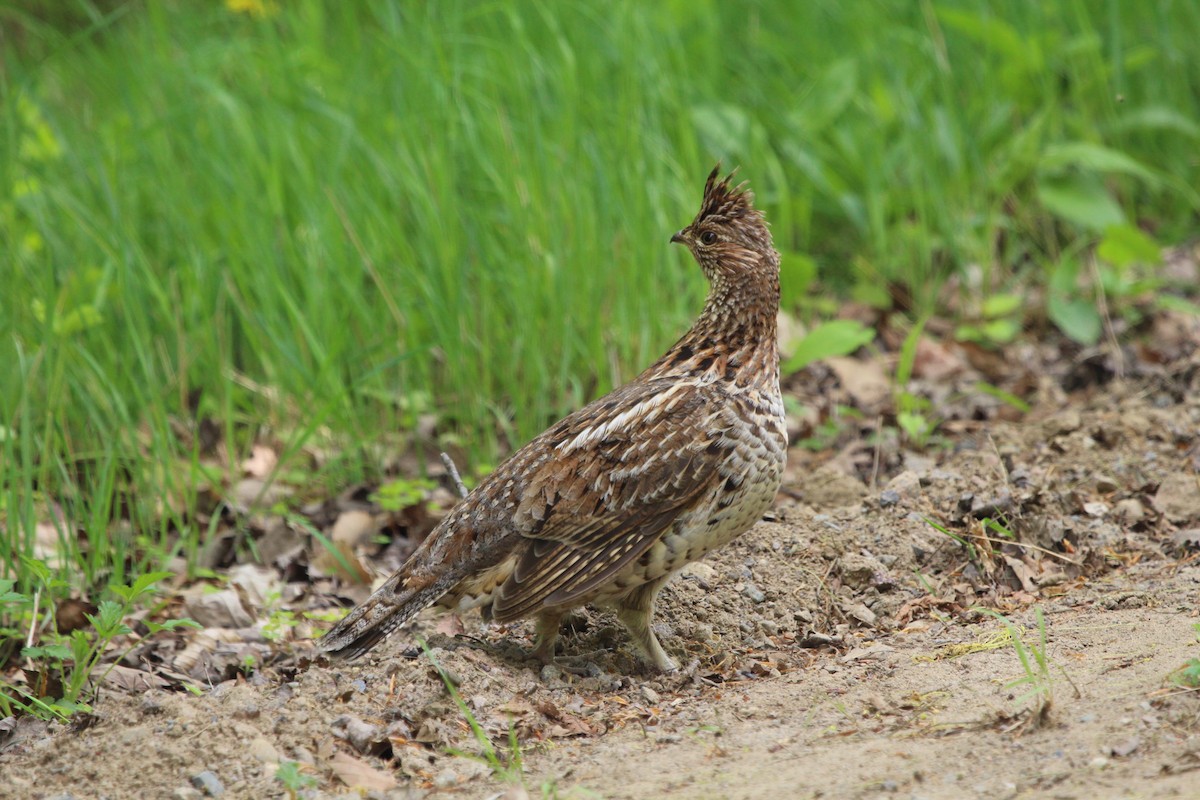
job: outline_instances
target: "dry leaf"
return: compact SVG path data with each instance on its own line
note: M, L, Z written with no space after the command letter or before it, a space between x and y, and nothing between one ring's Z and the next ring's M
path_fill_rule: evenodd
M278 463L278 457L274 450L264 445L256 444L252 446L251 455L241 463L241 468L246 475L255 478L264 478L271 474Z
M332 756L329 761L329 766L338 778L350 788L371 791L386 791L398 785L396 779L390 774L374 768L364 761L339 751Z
M891 399L891 388L889 380L880 359L862 360L846 357L825 358L825 363L833 370L845 391L855 400L861 410L870 414L878 413Z

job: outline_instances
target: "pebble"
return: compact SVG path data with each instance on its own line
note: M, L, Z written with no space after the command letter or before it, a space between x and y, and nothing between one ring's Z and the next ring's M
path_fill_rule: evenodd
M553 664L545 664L540 672L541 680L545 683L552 683L561 679L562 673L560 668Z
M747 582L743 589L743 594L753 602L756 603L762 603L766 598L765 593L753 583Z
M255 738L249 743L248 748L249 753L255 758L261 762L266 763L278 763L280 760L280 756L277 750L271 742L261 736Z
M909 470L905 470L894 477L885 485L885 491L895 492L899 498L910 499L918 499L921 495L920 479L916 472Z
M877 615L873 612L863 603L853 603L844 606L843 609L847 615L869 627L873 627L877 621Z
M881 562L873 557L857 553L845 553L839 558L838 570L845 584L853 588L864 589L876 583L878 576L887 574L887 570Z
M205 795L211 797L219 797L224 795L225 789L222 783L214 772L206 770L191 776L191 783Z
M716 582L717 578L717 570L709 564L698 561L689 564L679 573L686 578L690 577L704 585L706 584L710 586Z
M357 717L350 715L343 715L335 719L331 727L335 735L348 741L355 750L362 754L370 754L385 738L382 731L378 726L368 723Z
M1117 502L1115 509L1115 515L1118 520L1127 525L1132 526L1142 521L1145 517L1145 510L1143 504L1138 500L1134 498L1127 498Z
M447 767L436 773L433 779L433 783L436 788L447 788L458 785L459 780L458 773L454 770Z
M1133 753L1141 744L1139 737L1133 737L1129 739L1112 746L1110 749L1111 755L1115 757L1125 757Z
M1153 505L1171 521L1178 524L1200 519L1200 477L1181 472L1168 475L1161 483L1153 499Z
M660 701L660 695L653 689L645 684L640 687L640 693L645 700L652 705L657 705Z
M202 793L196 788L189 786L182 786L176 788L171 794L172 800L198 800L203 797Z
M883 491L880 495L879 503L881 507L886 508L894 506L898 504L900 500L899 492L889 489Z

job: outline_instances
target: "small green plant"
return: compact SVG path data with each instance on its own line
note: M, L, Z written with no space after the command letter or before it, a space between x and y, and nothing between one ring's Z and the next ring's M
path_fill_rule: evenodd
M312 775L304 773L302 766L298 762L286 760L280 763L275 774L275 780L281 783L291 800L295 800L301 790L317 785L317 779Z
M461 697L453 680L436 659L425 640L418 639L419 644L445 686L449 695L468 724L473 736L480 748L480 754L469 753L455 749L450 750L451 754L471 759L487 765L495 776L505 783L524 786L523 760L520 744L517 738L515 726L509 725L507 752L502 756Z
M376 503L385 511L399 511L418 504L437 486L433 481L422 478L410 479L400 478L383 484L370 496L371 500Z
M1005 689L1025 688L1024 693L1015 698L1014 703L1023 706L1029 702L1029 714L1024 721L1028 725L1037 726L1047 721L1053 704L1053 678L1051 674L1051 662L1048 652L1048 639L1045 618L1040 607L1035 609L1037 641L1033 643L1024 641L1022 630L1005 616L993 610L978 607L973 609L998 619L1005 628L1019 659L1024 674L1006 684Z
M813 428L811 435L796 441L794 445L813 451L821 451L834 447L839 439L847 430L852 422L860 422L863 418L862 412L852 407L840 405L834 406L833 413ZM801 407L799 401L792 397L784 395L784 403L789 413L796 413Z
M955 338L960 341L971 341L987 346L998 346L1011 342L1021 332L1021 310L1023 306L1023 298L1015 294L998 294L986 298L981 304L978 319L960 324L955 331Z
M955 533L951 531L943 525L928 517L922 517L925 522L936 530L962 546L967 552L969 559L973 562L978 563L978 552L975 547L974 544Z
M1132 323L1138 322L1142 313L1133 301L1137 298L1147 296L1162 285L1162 281L1153 276L1153 269L1162 262L1161 245L1137 227L1122 221L1117 221L1104 227L1093 258L1071 253L1064 254L1050 271L1047 283L1047 313L1052 322L1065 334L1081 344L1090 346L1098 341L1102 333L1105 313L1120 315Z
M1172 672L1169 676L1171 683L1182 688L1193 689L1200 689L1200 657L1193 657L1182 666ZM1196 642L1200 644L1200 622L1192 625Z
M922 318L913 327L906 337L901 347L896 367L895 388L896 423L912 445L918 448L924 448L930 441L939 423L928 414L932 406L928 399L914 394L907 389L915 363L917 347L927 319Z
M90 630L73 630L69 636L49 633L46 643L23 647L20 654L38 667L39 679L29 688L0 682L0 711L6 716L18 711L45 719L67 720L77 712L91 712L89 702L94 693L94 686L102 682L121 657L112 659L107 668L96 677L111 642L133 631L124 621L139 603L154 593L153 585L173 575L168 572L152 572L140 576L130 585L111 585L108 590L118 599L104 599L98 604L96 613L85 615L91 625ZM14 591L14 581L0 579L0 618L30 616L37 603L35 599ZM199 627L193 620L173 619L161 623L143 621L151 634L184 626ZM43 576L49 582L49 570L42 564Z

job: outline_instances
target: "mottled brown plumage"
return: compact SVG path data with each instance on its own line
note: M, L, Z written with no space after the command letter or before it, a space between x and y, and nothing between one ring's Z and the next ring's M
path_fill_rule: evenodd
M536 655L552 659L560 618L573 607L591 603L614 606L643 657L657 669L675 668L650 628L656 594L673 573L748 529L771 504L781 480L787 447L779 383L776 325L779 261L766 225L744 185L734 187L714 169L706 184L701 209L693 222L670 238L689 247L710 282L710 294L696 323L666 354L630 382L563 419L514 454L454 508L406 562L377 592L355 609L320 641L319 648L332 656L358 657L424 608L436 603L461 610L479 606L485 616L503 622L533 615L537 621Z

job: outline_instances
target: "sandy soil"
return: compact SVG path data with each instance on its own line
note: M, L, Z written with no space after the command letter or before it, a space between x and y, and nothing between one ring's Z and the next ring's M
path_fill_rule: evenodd
M658 616L661 639L685 668L662 677L638 672L616 622L603 612L586 611L564 638L563 652L584 666L585 676L522 661L517 650L530 642L529 624L498 628L429 612L372 658L353 665L298 665L305 644L297 640L253 671L220 681L201 696L165 689L104 691L86 728L54 731L22 719L0 752L0 798L288 797L279 762L295 762L312 784L297 791L302 797L514 797L639 798L875 797L1102 798L1200 797L1200 692L1174 685L1171 673L1199 655L1200 395L1194 386L1168 391L1142 385L1111 388L1010 421L958 427L945 448L852 460L793 453L788 481L772 516L722 552L690 568L667 589ZM481 749L429 659L439 663L504 760L511 756L510 730L518 742L523 790L471 757ZM1035 608L1044 610L1047 677L1036 686L1011 684L1027 675L1004 625L976 607L998 609L1022 630L1026 653L1041 649ZM428 654L414 647L416 632L429 638Z

